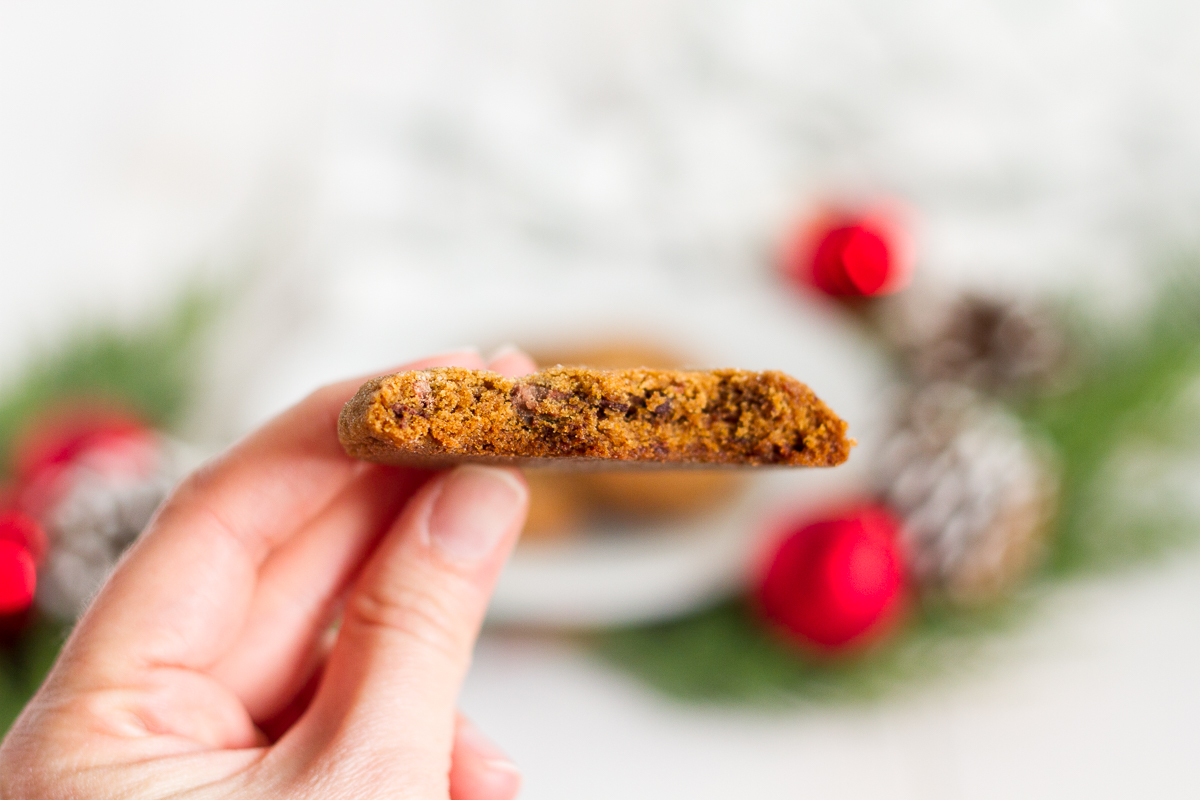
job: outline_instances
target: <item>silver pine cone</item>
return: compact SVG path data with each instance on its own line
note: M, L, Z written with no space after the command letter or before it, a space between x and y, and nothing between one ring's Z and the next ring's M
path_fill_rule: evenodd
M1056 480L1048 455L1033 443L1010 414L963 384L940 382L909 390L890 436L886 439L873 468L877 490L904 521L904 539L913 577L923 592L961 603L987 602L1011 590L1036 564L1056 499Z
M100 468L84 460L61 477L68 489L41 518L50 542L49 552L39 571L37 605L47 614L66 621L76 620L102 585L125 549L140 535L161 503L187 471L198 463L198 457L185 447L169 440L159 439L153 468L143 475Z
M1032 392L1052 391L1062 385L1069 373L1067 337L1058 320L1049 308L1029 300L970 293L950 294L914 289L890 298L878 307L880 330L896 349L919 381L955 381L992 394L1006 396Z

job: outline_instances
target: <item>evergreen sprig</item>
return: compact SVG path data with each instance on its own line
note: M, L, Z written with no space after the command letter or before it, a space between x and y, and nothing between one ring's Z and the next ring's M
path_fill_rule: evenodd
M1076 385L1069 392L1026 407L1024 417L1052 443L1061 465L1060 511L1047 566L1052 574L1066 575L1128 563L1129 559L1155 556L1177 541L1194 520L1178 504L1160 507L1148 518L1132 519L1120 509L1122 491L1112 484L1120 479L1120 465L1113 462L1139 448L1151 448L1163 464L1195 448L1194 437L1180 432L1195 431L1200 420L1200 410L1180 404L1180 394L1200 376L1200 277L1186 272L1166 282L1139 325L1113 336L1098 319L1078 334L1088 361Z
M913 685L943 677L968 666L984 654L987 637L1023 618L1031 605L1029 596L970 611L942 605L921 606L908 621L902 634L870 650L835 658L809 653L767 629L744 598L735 598L677 620L604 632L596 638L599 653L670 696L689 701L736 703L767 708L788 707L803 703L860 702L881 698L899 685Z
M71 401L114 401L139 414L150 425L167 428L178 422L193 386L195 349L220 303L221 293L210 288L194 287L183 292L166 314L133 328L100 321L75 327L62 341L33 354L9 380L0 383L0 474L8 472L12 447L23 426L52 406Z
M1200 378L1200 275L1192 270L1167 280L1146 313L1130 327L1114 331L1100 319L1077 326L1078 375L1070 390L1046 398L1025 400L1017 409L1035 435L1043 437L1055 451L1061 471L1060 511L1050 536L1045 570L1018 596L986 608L956 608L925 603L915 608L906 627L888 642L872 650L834 661L811 655L770 634L742 597L668 622L609 631L596 636L596 648L604 657L673 697L694 701L784 705L799 702L855 701L875 698L973 663L1003 629L1026 617L1044 590L1063 578L1155 558L1179 543L1197 538L1197 509L1170 493L1169 468L1183 458L1200 452L1200 403L1186 401L1186 390ZM1156 467L1142 474L1134 492L1126 466L1140 459ZM1138 495L1154 499L1138 503Z
M59 622L45 618L38 618L12 642L0 648L0 737L8 729L40 685L54 662L68 632L67 626Z
M184 291L166 314L133 328L100 322L78 326L57 345L35 354L0 387L0 475L10 471L12 445L30 419L62 403L83 401L115 403L140 415L145 422L165 430L180 420L194 385L196 356L205 331L218 310L223 294L213 289L196 287ZM46 675L66 637L67 626L40 617L16 637L0 645L0 734L6 731Z

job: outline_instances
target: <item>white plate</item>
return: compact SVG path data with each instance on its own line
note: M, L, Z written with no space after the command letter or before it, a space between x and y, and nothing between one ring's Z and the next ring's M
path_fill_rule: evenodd
M589 532L566 543L519 547L501 580L488 615L492 621L532 625L577 626L609 625L668 617L722 593L739 582L767 519L780 513L799 512L861 490L864 465L878 424L886 375L880 355L842 309L831 301L801 295L769 275L749 270L740 278L668 280L660 274L611 266L593 272L567 271L534 284L479 270L470 281L451 281L438 273L384 268L335 275L322 292L321 314L288 339L289 347L263 362L247 384L247 428L301 397L313 386L346 375L416 358L466 343L562 347L604 338L640 338L695 356L697 366L784 370L805 382L850 424L850 434L860 441L847 464L832 470L771 470L759 475L742 502L702 520L666 527Z
M832 470L766 470L756 477L743 498L721 512L687 523L615 529L594 528L564 542L536 542L519 546L500 581L488 614L491 622L570 627L604 626L668 618L723 595L742 582L761 539L778 516L809 513L863 492L866 457L879 424L886 376L879 355L840 311L827 304L764 287L748 287L743 295L688 299L667 312L656 307L654 320L668 342L686 343L693 353L709 355L707 365L781 369L803 380L850 423L851 434L861 441L847 464ZM613 321L579 313L569 331L614 331ZM518 341L535 343L564 328L553 324L545 329L532 324Z

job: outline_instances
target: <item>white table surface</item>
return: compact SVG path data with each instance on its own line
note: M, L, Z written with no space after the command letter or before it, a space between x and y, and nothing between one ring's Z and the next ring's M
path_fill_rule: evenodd
M594 292L598 274L637 288L638 306L764 285L765 255L788 219L820 193L888 191L915 208L926 275L1007 288L1080 288L1115 306L1138 295L1137 268L1156 249L1196 240L1200 220L1200 59L1197 6L1180 2L893 4L737 0L350 2L69 3L49 1L0 9L0 377L11 374L32 345L52 340L82 316L144 317L198 269L220 276L256 269L242 305L226 322L189 435L214 445L229 440L320 381L468 341L491 345L500 321L519 330L517 313L486 318L471 309L571 303ZM862 708L830 707L764 714L675 705L564 642L490 633L483 638L461 702L527 771L526 798L1200 797L1200 559L1189 554L1167 564L1064 588L1035 622L1000 646L994 664L937 687ZM363 298L406 300L393 325L361 313ZM367 332L375 345L347 352Z

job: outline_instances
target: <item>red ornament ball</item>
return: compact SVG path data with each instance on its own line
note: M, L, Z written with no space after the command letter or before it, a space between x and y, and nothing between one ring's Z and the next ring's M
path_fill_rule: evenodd
M895 214L877 212L866 214L829 214L813 221L796 235L784 255L783 269L790 279L836 297L868 297L892 293L907 286L912 274L911 251L904 229Z
M15 542L8 540L0 540L0 616L19 614L29 608L32 604L36 589L36 565L33 557L28 550Z
M0 511L0 541L10 541L22 547L29 552L35 563L40 563L46 552L48 545L47 536L39 523L28 515L17 511Z
M140 421L122 411L108 409L88 410L68 408L41 418L23 432L14 449L14 471L19 482L27 483L48 472L56 472L70 465L87 452L125 451L130 443L140 443L152 434Z
M767 619L803 643L829 652L865 645L887 633L902 614L906 603L905 563L899 541L900 524L888 510L871 505L799 527L785 536L769 563L757 591L758 608Z
M152 430L124 411L104 407L96 408L81 405L67 406L39 418L25 430L15 445L13 463L16 480L12 505L40 520L69 484L63 478L82 463L95 472L140 475L149 473L156 463L157 441Z

